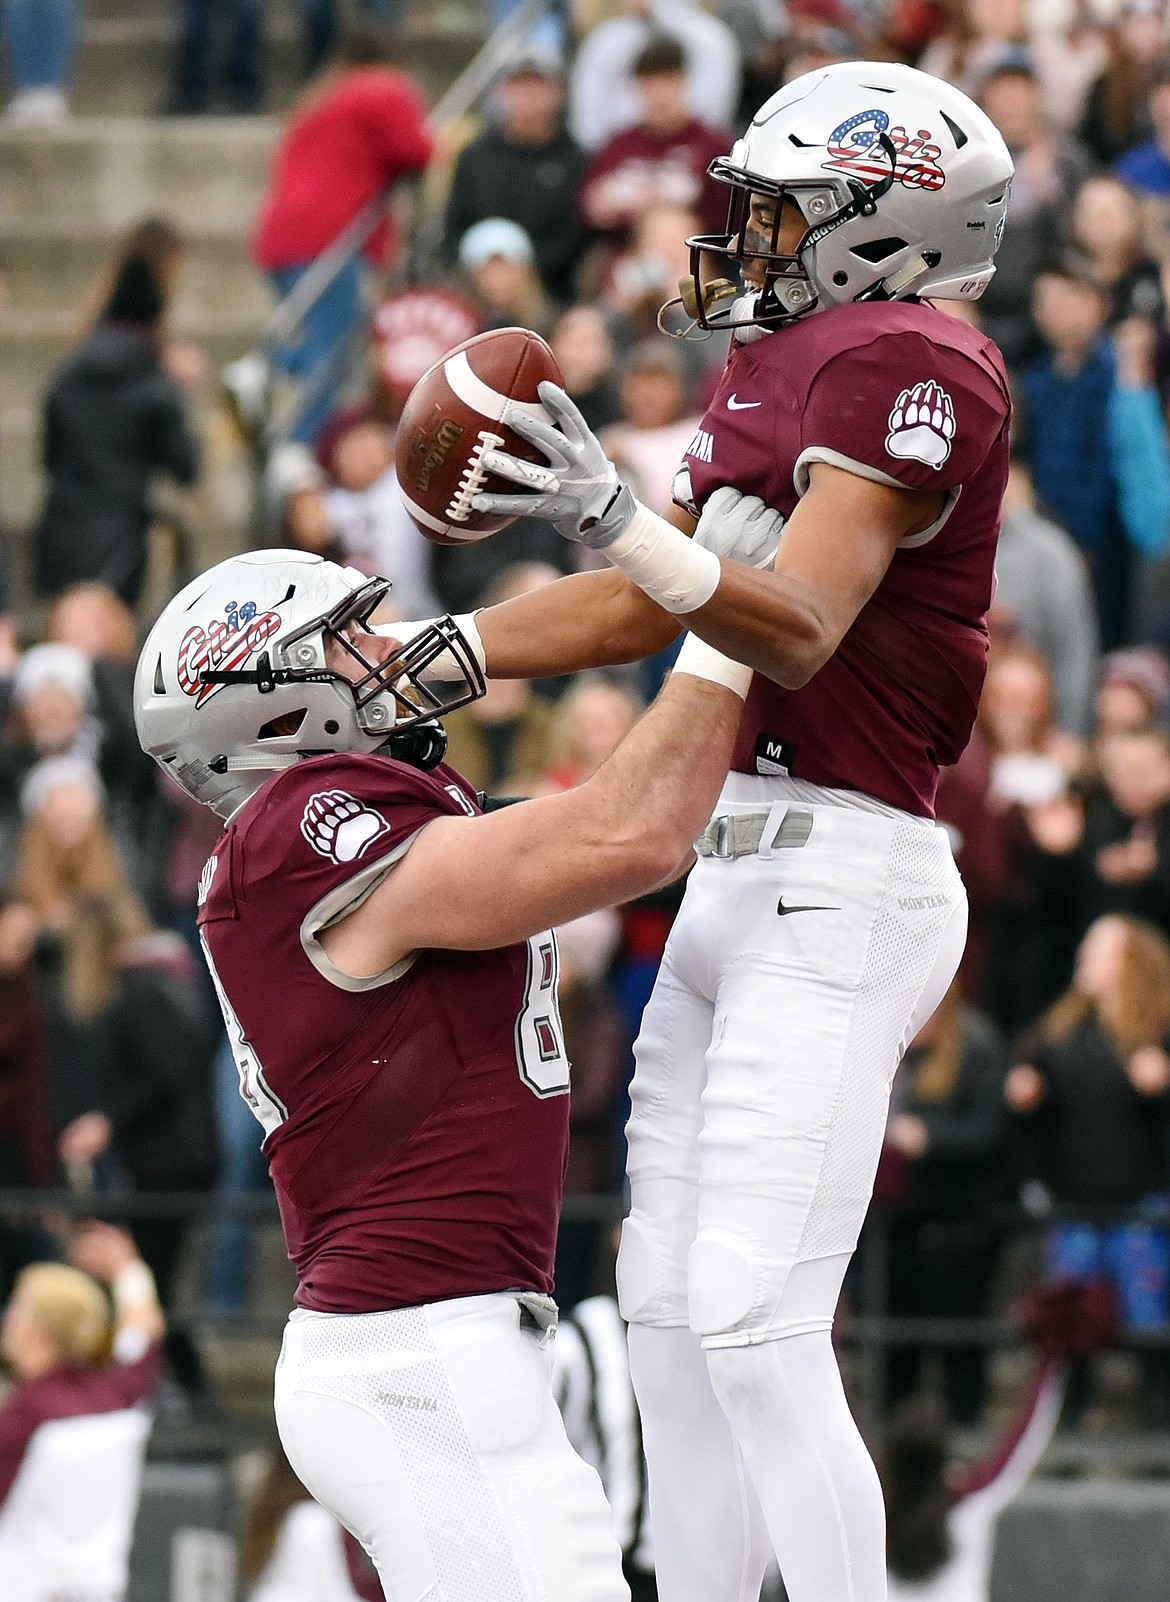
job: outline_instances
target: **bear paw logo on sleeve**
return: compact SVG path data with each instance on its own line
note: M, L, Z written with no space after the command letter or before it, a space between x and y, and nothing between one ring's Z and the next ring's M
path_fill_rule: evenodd
M373 842L390 831L390 826L382 816L347 793L334 789L316 793L310 797L301 820L301 831L310 846L323 857L340 864L350 863L361 857Z
M949 456L956 427L953 404L949 395L936 383L927 380L901 392L890 414L885 448L891 456L904 460L918 460L938 471Z

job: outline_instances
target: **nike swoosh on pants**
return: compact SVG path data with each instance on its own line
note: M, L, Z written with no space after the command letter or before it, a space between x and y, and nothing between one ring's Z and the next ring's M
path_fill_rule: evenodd
M785 906L782 896L777 902L777 916L784 916L789 914L810 911L841 910L837 907L815 905L793 906Z

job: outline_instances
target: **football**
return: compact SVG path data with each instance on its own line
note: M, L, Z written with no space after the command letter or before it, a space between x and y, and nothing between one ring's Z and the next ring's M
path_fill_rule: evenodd
M448 545L480 540L508 525L514 517L481 515L472 508L472 497L482 489L516 493L516 486L486 472L479 462L484 451L497 447L532 461L543 461L542 453L500 422L506 409L518 405L545 419L547 415L537 396L541 381L562 382L556 361L546 341L525 328L506 328L485 332L455 347L416 381L400 419L396 440L396 471L405 507L423 534L434 543Z

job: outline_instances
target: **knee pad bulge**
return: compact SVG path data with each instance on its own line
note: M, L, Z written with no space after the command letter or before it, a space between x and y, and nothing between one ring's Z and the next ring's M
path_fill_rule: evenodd
M746 1244L735 1237L705 1231L691 1245L687 1265L689 1324L694 1333L703 1336L727 1333L741 1324L757 1311L762 1287L760 1271Z

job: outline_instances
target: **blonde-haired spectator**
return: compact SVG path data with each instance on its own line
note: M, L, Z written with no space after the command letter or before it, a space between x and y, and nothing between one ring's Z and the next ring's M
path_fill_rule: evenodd
M16 1385L0 1409L0 1597L6 1602L45 1602L68 1595L72 1602L104 1602L123 1595L150 1415L148 1405L158 1380L164 1323L152 1277L127 1234L106 1224L91 1223L80 1229L71 1247L75 1265L36 1263L20 1274L0 1327L0 1350Z
M588 779L612 753L636 722L642 708L638 698L628 689L600 675L581 675L559 703L553 728L551 761L542 781L545 793L572 788Z
M17 886L20 896L35 909L44 927L59 931L68 927L82 898L101 896L116 904L127 934L144 932L147 920L132 888L103 814L103 788L94 766L82 759L61 756L33 766L22 787L21 798L25 821L17 844Z
M551 321L551 311L537 270L535 251L530 237L520 225L504 217L485 218L466 231L459 243L458 261L487 328L526 326L540 332L546 331Z

